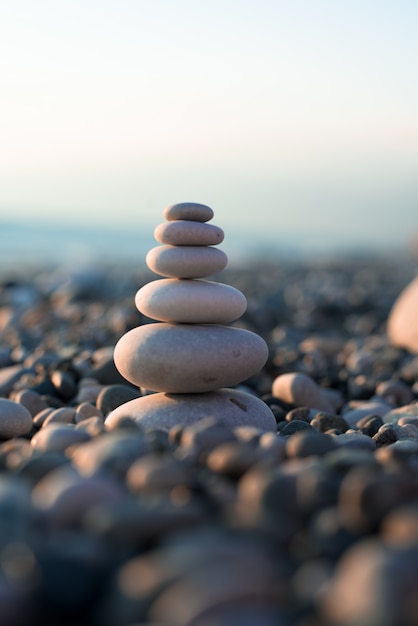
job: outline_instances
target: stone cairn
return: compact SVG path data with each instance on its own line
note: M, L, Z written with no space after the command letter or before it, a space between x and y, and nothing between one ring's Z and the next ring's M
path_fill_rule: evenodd
M157 321L132 329L121 338L115 347L114 360L117 368L124 378L141 389L143 395L118 407L105 420L110 428L127 416L147 427L169 430L175 424L187 425L208 417L215 417L233 426L252 425L265 430L276 431L276 421L269 407L256 396L232 388L260 371L268 359L268 347L262 338L250 331L225 325L239 318L245 312L247 304L245 296L234 287L204 279L224 269L228 260L224 252L214 246L223 241L224 233L219 227L207 223L214 215L212 209L205 205L194 203L182 203L167 207L163 214L166 221L156 227L153 235L160 244L147 254L146 263L151 270L164 278L153 281L140 288L135 297L136 308L146 316Z

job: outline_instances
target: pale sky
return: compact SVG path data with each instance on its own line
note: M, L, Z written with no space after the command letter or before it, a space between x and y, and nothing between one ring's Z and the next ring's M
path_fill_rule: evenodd
M3 219L32 219L87 223L123 223L139 229L142 224L158 224L165 205L190 200L212 205L218 226L265 233L267 238L299 235L323 241L348 238L366 243L403 244L418 225L418 2L413 0L92 0L4 0L0 5L0 214Z

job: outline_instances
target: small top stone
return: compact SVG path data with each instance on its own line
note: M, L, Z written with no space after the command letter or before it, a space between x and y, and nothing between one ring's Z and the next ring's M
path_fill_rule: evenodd
M213 210L209 207L202 204L190 202L183 202L185 203L180 203L169 206L164 209L163 214L164 218L169 221L180 220L187 220L199 222L206 222L212 219L214 215Z

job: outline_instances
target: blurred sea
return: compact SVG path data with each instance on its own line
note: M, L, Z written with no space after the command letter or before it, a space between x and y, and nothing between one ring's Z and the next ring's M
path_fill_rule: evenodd
M50 266L82 266L96 264L109 265L124 264L145 267L145 256L152 247L158 245L153 236L153 226L144 228L118 228L52 224L44 223L10 222L0 220L0 271L27 267L32 268ZM344 256L349 258L381 254L380 250L357 248L348 245L332 247L330 242L324 242L301 240L300 236L278 240L272 239L272 233L267 233L266 238L256 237L252 233L232 232L227 231L221 247L228 256L230 265L260 260L310 258ZM385 250L387 254L397 252Z
M55 224L30 224L22 222L6 222L0 220L0 263L2 269L26 266L65 265L83 265L95 263L112 264L145 264L145 256L150 249L158 245L153 236L154 227L144 228L141 232L139 228L123 229L117 228L68 225L62 226ZM227 253L230 263L239 262L257 257L274 256L278 254L290 254L293 246L276 246L263 240L256 240L252 235L239 233L226 234L225 240L220 247Z

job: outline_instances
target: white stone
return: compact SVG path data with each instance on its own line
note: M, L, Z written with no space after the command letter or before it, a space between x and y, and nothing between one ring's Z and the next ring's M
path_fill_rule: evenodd
M416 277L401 293L395 302L389 315L387 323L387 333L390 341L393 345L407 350L412 353L418 353L418 277Z
M192 221L179 220L181 221L167 221L157 226L154 231L154 237L158 242L163 244L180 246L184 245L191 246L207 246L220 244L224 238L224 233L222 229L215 225Z
M146 256L146 264L151 270L160 275L168 277L185 278L199 278L213 275L225 268L228 260L226 255L223 251L213 247L197 246L169 246L163 245L151 249Z
M226 326L153 323L132 329L121 338L115 347L114 358L117 369L128 381L145 389L170 393L199 393L234 386L258 372L266 363L268 356L268 348L264 340L256 334L246 330Z
M117 427L119 422L126 417L130 417L148 429L159 429L168 431L173 426L177 424L184 426L189 425L211 416L232 426L253 426L262 430L276 432L277 426L273 413L267 405L257 397L233 389L220 389L211 393L191 394L172 394L160 393L148 395L128 402L120 406L109 414L105 421L106 428L110 430Z
M213 210L209 207L202 204L190 202L185 202L172 205L165 208L163 212L164 219L171 221L174 220L188 220L202 222L206 222L213 218L214 214Z
M246 310L247 302L245 297L239 290L227 285L206 280L188 279L161 279L148 283L139 289L135 298L135 303L138 310L145 315L153 319L166 322L205 324L224 324L240 318Z
M298 407L304 406L317 409L329 413L334 414L334 408L325 391L318 386L313 379L303 373L295 372L281 374L273 381L272 388L272 395L282 400L287 403L292 404Z

